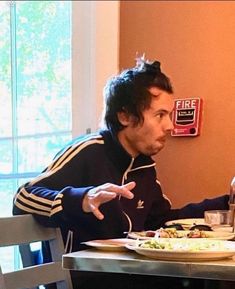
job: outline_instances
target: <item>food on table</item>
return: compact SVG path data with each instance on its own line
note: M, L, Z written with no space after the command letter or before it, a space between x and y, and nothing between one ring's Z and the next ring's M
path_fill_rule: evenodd
M150 231L152 230L147 231L137 232L135 233L137 237L142 238L185 238L207 238L209 237L205 231L201 231L197 229L187 232L188 231L178 231L174 228L161 228L155 231Z
M191 231L187 234L188 239L189 238L208 238L208 233L207 235L205 231L197 230L199 229L195 229Z
M157 230L156 231L156 235L154 236L157 236L161 238L181 238L185 236L180 232L175 229L176 228L161 228Z
M164 227L166 228L175 228L177 230L184 230L184 229L183 225L176 223L171 224Z
M181 239L177 240L173 239L151 239L149 240L143 241L138 244L138 247L142 248L151 249L163 250L186 251L214 251L219 250L219 251L228 249L224 246L224 241L215 240L217 241L205 240L197 240Z

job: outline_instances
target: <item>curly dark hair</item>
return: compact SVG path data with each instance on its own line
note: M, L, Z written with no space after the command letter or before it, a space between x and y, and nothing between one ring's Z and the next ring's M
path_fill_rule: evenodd
M142 112L150 106L152 96L148 89L152 87L156 87L171 94L173 93L173 89L170 80L161 70L159 61L150 62L139 58L134 68L127 69L123 71L118 75L113 77L109 80L104 88L105 106L104 121L108 129L114 132L118 132L124 128L118 119L117 113L123 111L135 117L135 125L144 120L143 119Z

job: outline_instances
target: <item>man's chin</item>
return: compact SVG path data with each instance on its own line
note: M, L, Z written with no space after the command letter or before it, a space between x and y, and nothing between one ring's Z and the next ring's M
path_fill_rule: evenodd
M151 153L147 154L150 156L154 156L158 154L164 147L164 145L160 146L159 147L152 150Z

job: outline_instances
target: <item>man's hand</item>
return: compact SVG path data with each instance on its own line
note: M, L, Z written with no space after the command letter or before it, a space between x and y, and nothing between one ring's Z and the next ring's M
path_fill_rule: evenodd
M119 186L114 184L108 183L105 184L94 188L89 191L88 192L84 198L82 206L85 213L86 212L91 212L100 220L104 219L104 215L100 212L99 207L102 204L110 201L118 196L123 197L130 199L134 197L133 193L130 191L136 186L135 182L130 182L126 184L121 186Z

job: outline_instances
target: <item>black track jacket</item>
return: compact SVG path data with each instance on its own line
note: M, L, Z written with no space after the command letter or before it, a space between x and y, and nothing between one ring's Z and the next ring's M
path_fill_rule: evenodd
M156 176L155 162L149 157L143 155L133 158L126 152L113 134L106 129L96 134L87 135L76 139L57 155L52 163L37 177L19 188L14 199L13 214L23 214L32 213L38 221L45 226L60 227L65 241L73 252L82 248L80 243L88 240L121 237L128 231L138 231L150 229L156 229L164 225L167 220L180 218L203 217L204 210L215 209L228 209L228 195L209 200L205 200L198 204L190 204L180 209L172 210L170 202L163 194ZM85 213L82 209L82 202L84 195L92 188L107 183L121 185L131 181L135 181L137 186L133 189L134 199L117 198L107 203L103 204L100 208L105 217L101 222L91 213Z

